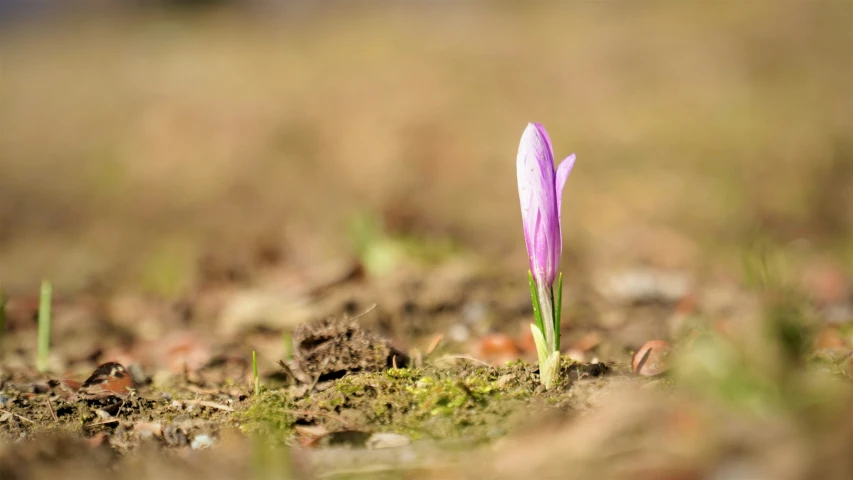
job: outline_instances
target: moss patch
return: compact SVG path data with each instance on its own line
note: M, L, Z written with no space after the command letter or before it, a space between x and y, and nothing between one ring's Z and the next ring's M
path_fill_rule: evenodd
M237 417L245 431L271 437L286 443L299 425L321 425L329 431L349 430L374 432L378 431L402 433L413 438L450 439L463 439L478 443L498 438L537 411L558 410L568 411L581 407L580 392L601 388L608 381L602 377L610 370L604 365L582 365L563 360L561 384L550 391L545 391L538 382L537 367L519 362L496 368L462 363L455 365L434 365L419 369L390 369L384 372L351 374L327 384L323 390L308 394L295 389L263 392Z

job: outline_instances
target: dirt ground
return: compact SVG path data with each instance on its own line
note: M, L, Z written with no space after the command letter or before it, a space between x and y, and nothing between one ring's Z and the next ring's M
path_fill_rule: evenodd
M853 95L851 9L840 3L677 5L475 3L451 6L419 2L393 8L294 2L197 2L109 7L95 3L74 13L0 7L0 190L0 479L82 478L589 479L853 479L853 384ZM560 159L574 152L579 160L564 192L562 380L547 392L539 383L514 164L519 136L528 120L546 124ZM44 371L35 368L40 281L53 283L51 349Z

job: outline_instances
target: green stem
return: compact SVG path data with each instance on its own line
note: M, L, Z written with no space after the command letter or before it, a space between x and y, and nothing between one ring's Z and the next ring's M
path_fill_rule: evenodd
M561 325L561 312L563 288L563 278L562 273L559 273L557 283L556 300L554 306L555 338L555 351L560 351Z
M542 317L538 296L534 279L530 270L528 272L530 290L532 302L535 321L537 327L544 336L545 330Z
M42 281L40 292L40 297L38 314L37 351L37 369L42 372L46 370L48 360L50 344L51 316L52 294L52 284L48 281Z
M552 288L549 284L548 286L539 287L539 302L540 312L542 319L542 323L544 327L544 335L546 342L548 351L550 352L554 351L555 339L555 334L554 330L555 326L553 314L554 312L554 301Z

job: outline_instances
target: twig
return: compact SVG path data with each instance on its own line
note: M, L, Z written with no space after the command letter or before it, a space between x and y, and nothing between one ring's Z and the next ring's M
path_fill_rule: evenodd
M428 347L425 353L428 356L432 354L438 347L444 338L444 334L438 334L433 338Z
M35 423L34 421L24 416L2 409L0 409L0 412L7 413L8 413L20 419L30 423Z
M294 385L300 382L299 381L296 376L291 369L283 360L278 360L278 364L284 371L284 373L288 378Z
M114 419L105 420L85 425L84 428L89 428L95 426L110 424L114 423L118 423L120 420L116 418L112 418Z
M191 384L184 387L187 390L193 393L205 395L214 395L222 393L222 390L218 389L205 389Z
M308 390L308 392L312 392L315 390L314 389L319 381L321 375L319 373L317 376L313 378L312 382Z
M313 392L323 373L318 373L313 379L308 392ZM323 372L331 359L332 357L328 356L324 358L322 365L318 368L319 372Z
M373 305L363 312L351 318L351 320L353 320L357 319L366 315L372 311L379 305L374 303Z
M47 405L52 416L54 421L57 422L58 422L58 418L53 408L49 398L46 400Z
M210 401L202 400L176 400L173 402L181 403L185 405L197 405L221 410L229 412L233 412L235 410L233 408L226 405L221 404Z
M483 361L470 356L462 355L449 355L447 356L441 357L435 360L436 362L444 360L466 360L480 364L489 368L494 368L493 366Z

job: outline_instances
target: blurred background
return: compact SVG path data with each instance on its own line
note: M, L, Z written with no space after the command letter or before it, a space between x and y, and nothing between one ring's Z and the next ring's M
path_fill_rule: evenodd
M382 376L396 396L374 409L360 390L346 390L346 409L318 393L288 393L278 361L325 344L306 321L359 315L363 327L448 378L480 420L456 423L483 427L489 461L462 460L482 478L482 466L494 465L495 478L759 478L853 478L849 452L853 443L853 144L853 5L849 2L716 2L310 1L0 0L0 438L0 478L46 462L53 454L24 456L8 446L63 423L78 438L89 410L46 409L36 393L46 376L33 370L40 279L54 282L53 320L47 372L83 380L107 360L143 370L149 390L237 405L240 412L202 425L206 434L244 421L245 432L272 430L278 440L294 436L298 409L331 432L353 426L333 420L351 410L361 430L382 432L402 425L390 411L423 412L422 426L436 425L431 400L414 402L405 393L423 390L417 376ZM508 360L536 361L516 177L516 154L522 131L531 120L547 126L558 161L575 152L578 160L563 192L563 352L575 361L614 367L606 378L568 378L571 387L549 393L532 389L533 366ZM514 427L489 408L518 398L526 433L490 443ZM139 408L137 420L173 422L169 402ZM656 348L633 367L644 380L624 373L649 339ZM107 440L118 453L128 450L120 427ZM125 478L144 478L138 463L124 463ZM88 469L103 465L61 447ZM270 394L246 396L257 377ZM537 403L556 415L536 423ZM336 375L361 370L364 364L337 366ZM220 471L223 448L205 468ZM645 368L674 367L666 378ZM478 384L490 397L474 404ZM460 420L451 407L442 421ZM260 374L249 368L256 352ZM240 462L250 462L246 441Z
M853 114L852 9L843 2L647 2L436 2L184 1L62 2L4 0L0 2L0 284L8 291L35 290L39 278L52 278L62 291L131 288L176 296L193 286L204 257L249 264L265 254L303 266L358 253L365 234L412 238L435 251L469 251L515 275L526 266L515 180L515 154L526 121L542 122L551 134L558 159L577 152L578 162L565 190L564 229L567 272L580 265L640 264L705 271L738 267L743 251L759 243L777 249L796 262L826 262L849 273L853 262Z

